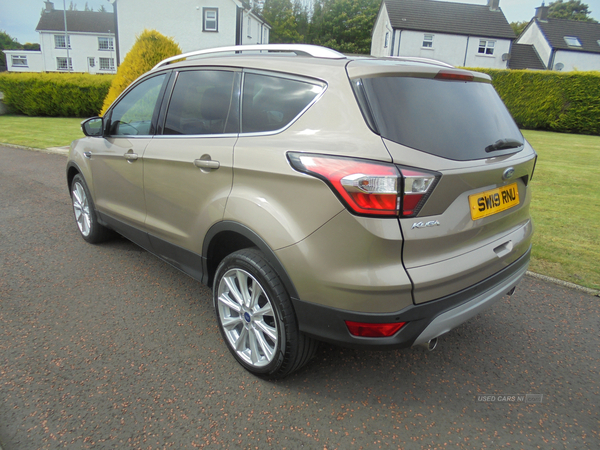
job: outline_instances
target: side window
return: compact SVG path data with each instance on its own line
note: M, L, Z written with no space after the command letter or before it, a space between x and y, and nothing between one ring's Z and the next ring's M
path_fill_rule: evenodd
M164 134L169 135L189 135L238 133L238 113L237 102L232 102L232 94L235 76L233 72L216 70L192 70L180 72L173 90L167 113Z
M216 32L218 31L218 8L203 8L203 31L207 31Z
M126 94L112 110L110 121L109 135L148 135L153 134L152 123L152 119L164 79L166 75L162 74L143 81Z
M284 128L289 124L323 91L323 87L318 84L266 75L247 73L244 78L242 106L242 133L274 131Z

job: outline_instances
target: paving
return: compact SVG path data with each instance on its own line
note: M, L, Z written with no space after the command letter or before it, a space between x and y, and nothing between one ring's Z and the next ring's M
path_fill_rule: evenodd
M79 237L72 216L64 174L65 156L0 146L0 445L3 450L74 448L317 448L326 449L395 448L440 448L600 449L600 325L597 296L527 275L514 295L441 338L437 350L358 351L323 344L313 361L301 371L279 382L265 382L243 371L228 352L218 332L210 300L210 290L126 240L120 238L98 246L87 244Z

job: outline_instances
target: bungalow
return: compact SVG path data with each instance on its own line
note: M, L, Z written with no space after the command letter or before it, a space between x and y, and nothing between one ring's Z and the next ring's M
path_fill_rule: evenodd
M488 0L488 5L477 5L430 0L383 0L373 29L372 38L371 54L375 56L405 56L429 58L439 60L455 66L461 66L503 69L507 68L512 43L516 36L499 6L499 0Z

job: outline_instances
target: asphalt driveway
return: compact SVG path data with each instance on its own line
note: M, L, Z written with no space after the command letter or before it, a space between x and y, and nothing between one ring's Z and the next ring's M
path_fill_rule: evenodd
M438 349L430 354L420 349L379 352L349 350L323 344L314 360L300 372L279 382L266 382L249 375L233 360L221 339L210 303L210 290L122 238L97 246L88 245L77 235L64 175L65 156L0 147L0 443L4 450L72 448L189 448L211 446L238 448L493 448L537 448L600 449L600 324L598 308L600 299L585 293L526 277L516 294L440 339Z

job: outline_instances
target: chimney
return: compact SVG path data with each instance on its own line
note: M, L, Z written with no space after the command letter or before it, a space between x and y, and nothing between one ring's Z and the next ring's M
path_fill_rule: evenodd
M49 13L53 11L54 11L54 6L53 2L49 1L45 1L45 13Z
M489 7L491 11L498 11L499 9L499 1L501 0L488 0L488 7Z
M542 21L547 21L548 18L549 8L547 5L546 7L543 1L541 6L536 8L536 13L535 18Z

